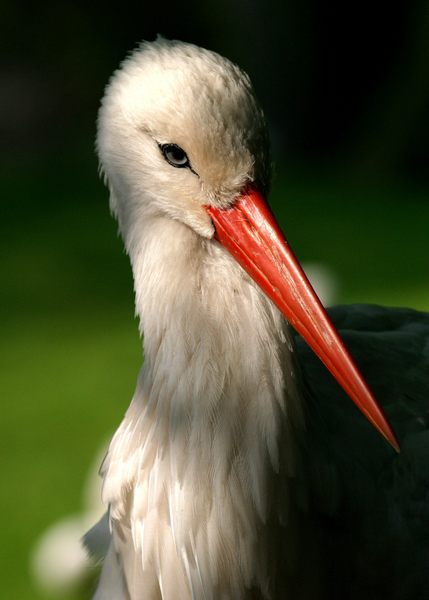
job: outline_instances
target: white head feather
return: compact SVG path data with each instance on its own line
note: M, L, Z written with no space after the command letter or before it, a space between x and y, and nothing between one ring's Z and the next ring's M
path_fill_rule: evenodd
M135 220L135 211L160 212L186 223L201 235L211 238L213 227L203 205L209 203L229 204L242 189L246 182L256 182L261 191L266 191L270 177L269 146L263 114L257 102L248 76L230 61L215 53L184 43L159 39L155 42L142 44L139 49L123 62L120 70L115 73L107 89L100 112L97 144L102 165L108 179L112 195L112 208L119 218L123 234L130 219ZM175 143L187 153L194 172L184 169L173 171L160 152L159 144Z

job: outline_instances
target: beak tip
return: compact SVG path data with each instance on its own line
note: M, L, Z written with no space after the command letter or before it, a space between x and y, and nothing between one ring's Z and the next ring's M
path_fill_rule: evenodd
M388 434L387 436L384 432L383 434L386 439L397 454L401 454L401 450L399 442L395 434L390 426L388 428Z

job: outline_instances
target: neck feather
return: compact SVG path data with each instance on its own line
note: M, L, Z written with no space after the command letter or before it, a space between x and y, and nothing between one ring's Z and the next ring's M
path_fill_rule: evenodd
M160 588L172 585L171 597L188 598L191 589L196 599L213 589L213 598L221 597L224 590L234 590L232 598L245 598L245 590L255 586L268 596L267 556L263 541L267 526L277 509L275 497L279 470L293 468L293 451L287 435L293 421L300 419L299 402L292 355L293 349L290 333L280 314L229 255L216 243L205 241L178 222L155 219L140 238L143 242L129 246L135 279L136 307L144 337L145 359L134 398L125 418L112 443L105 466L104 497L111 505L111 515L114 522L127 520L136 550L142 553L142 574L156 573ZM160 543L164 549L171 546L168 570L161 568L156 550ZM161 581L163 573L172 573L177 569L175 580Z

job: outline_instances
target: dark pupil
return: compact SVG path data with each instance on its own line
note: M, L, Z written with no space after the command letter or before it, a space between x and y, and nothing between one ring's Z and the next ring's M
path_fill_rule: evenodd
M167 161L175 166L187 166L188 160L186 153L178 146L174 144L166 144L162 149L165 157Z
M180 162L181 162L187 159L186 158L185 153L181 149L174 147L172 147L172 148L168 150L169 158L175 161Z

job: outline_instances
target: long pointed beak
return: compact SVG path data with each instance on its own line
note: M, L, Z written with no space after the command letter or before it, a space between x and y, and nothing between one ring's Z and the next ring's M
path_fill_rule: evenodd
M277 306L289 322L304 339L367 418L392 446L399 453L399 445L394 434L381 409L327 314L281 231L262 195L254 189L248 189L238 197L231 208L221 209L211 206L205 206L216 228L215 237L233 256L267 295Z

